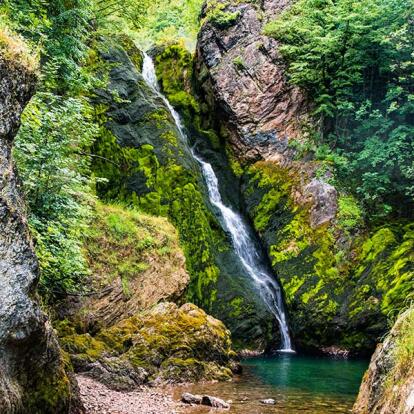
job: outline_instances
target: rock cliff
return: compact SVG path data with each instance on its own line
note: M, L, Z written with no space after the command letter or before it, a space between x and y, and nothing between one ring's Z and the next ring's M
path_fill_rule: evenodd
M186 292L186 298L222 320L234 334L234 338L247 345L263 348L277 327L272 317L252 287L249 277L245 275L231 247L230 237L224 232L207 201L207 193L197 164L190 153L190 144L180 134L168 109L160 96L146 84L141 74L142 66L142 53L125 39L117 44L106 41L97 46L99 65L102 77L108 80L108 86L98 91L95 101L101 127L101 131L94 148L94 166L97 176L107 178L107 182L98 185L98 195L105 200L120 200L136 206L149 214L166 216L177 229L186 259L186 267L190 276L190 282ZM191 96L183 90L171 100L176 105L181 97L190 104L196 104Z
M411 309L402 314L383 343L379 344L371 360L370 366L363 379L359 394L353 410L353 414L410 414L414 413L414 319L414 310Z
M283 286L294 338L298 348L314 351L334 345L357 353L372 352L378 340L387 330L387 318L390 312L401 309L407 295L411 295L414 278L412 252L413 240L412 224L405 222L390 223L379 228L367 229L364 224L361 211L356 200L333 185L329 168L323 167L308 152L300 150L302 139L309 132L311 107L303 93L289 84L285 66L278 51L279 43L263 34L264 24L290 5L289 1L266 1L258 3L221 0L207 2L202 13L202 24L195 57L195 93L201 101L200 108L201 117L209 120L219 134L222 148L228 155L230 164L238 177L244 206L267 251L275 273Z
M38 304L35 291L39 273L26 218L24 202L22 198L18 179L12 158L12 150L13 140L18 129L20 116L26 104L34 92L36 77L34 70L24 58L24 46L19 39L9 38L9 44L3 44L8 33L3 33L0 49L0 412L7 413L69 413L71 404L71 391L70 382L64 370L61 353L53 329ZM73 413L78 410L72 406Z
M297 88L290 86L286 78L285 66L278 50L277 41L262 34L263 27L267 20L287 7L288 1L264 1L260 6L255 3L222 1L206 3L202 16L205 21L198 38L196 62L199 82L210 104L219 118L223 120L228 130L228 141L239 158L251 160L264 159L283 161L291 158L293 152L288 146L289 139L300 136L300 126L307 113L307 105L305 97Z

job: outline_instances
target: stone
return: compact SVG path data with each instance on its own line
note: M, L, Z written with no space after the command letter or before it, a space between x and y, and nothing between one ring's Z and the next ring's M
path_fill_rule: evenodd
M336 217L338 207L337 204L337 190L331 185L319 179L314 178L304 188L304 195L311 201L312 205L310 213L310 220L312 228L315 228L323 224L328 223Z
M267 405L275 405L276 403L277 402L273 399L269 398L270 399L264 399L260 400L261 403Z
M181 401L186 404L192 404L199 405L202 403L203 397L200 395L194 395L190 393L183 393L181 397Z
M299 135L300 119L306 117L308 110L306 98L299 89L292 86L288 83L285 72L286 68L278 49L278 44L274 39L263 35L263 28L270 18L284 10L291 3L287 1L268 1L263 3L259 9L251 2L231 2L220 0L218 2L209 1L203 10L202 18L207 18L200 31L196 52L196 69L200 86L219 119L224 121L229 131L229 142L238 156L247 160L283 158L292 157L292 151L288 146L288 140ZM217 6L217 3L223 5L223 13L237 14L238 18L228 27L217 26L209 17L209 11Z
M399 317L388 336L385 338L384 342L378 345L369 365L368 369L363 378L356 402L353 408L353 414L414 414L414 361L409 350L413 343L405 344L404 353L409 355L408 360L403 363L404 367L396 370L396 365L401 362L395 359L395 355L399 342L403 341L405 336L411 340L414 329L414 307L405 312Z
M213 396L205 395L202 397L202 401L201 404L215 408L225 409L229 409L230 408L230 404L223 400Z
M69 329L63 331L60 340L63 347L70 355L75 370L103 382L109 387L116 390L131 390L142 384L150 383L155 384L195 382L205 380L229 380L232 376L232 370L235 354L231 347L230 333L222 322L208 315L195 305L188 303L178 307L175 303L162 302L150 309L118 322L111 327L100 329L93 337L89 334L78 334Z

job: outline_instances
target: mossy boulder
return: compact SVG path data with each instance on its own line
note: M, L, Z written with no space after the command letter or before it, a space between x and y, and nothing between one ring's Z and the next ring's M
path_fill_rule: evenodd
M193 304L186 304L179 307L172 303L161 303L153 308L126 319L109 328L100 330L93 337L88 333L69 333L66 326L61 331L61 345L70 354L75 369L97 378L116 389L129 389L140 384L155 380L163 382L191 382L203 380L226 380L232 378L232 370L236 366L234 360L235 353L231 349L230 333L221 322L210 316Z

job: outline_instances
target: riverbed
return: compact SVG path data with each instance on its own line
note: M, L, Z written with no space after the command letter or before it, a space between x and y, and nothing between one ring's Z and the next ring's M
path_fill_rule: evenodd
M213 395L232 402L229 413L240 414L339 414L350 413L357 394L362 377L368 365L368 360L354 360L308 357L284 354L269 358L251 358L243 361L243 374L226 383L207 383L175 388L174 393L175 399L179 399L182 392ZM208 407L197 406L181 408L179 413L202 414L212 412ZM276 403L272 405L264 405L259 401L263 399L274 399Z

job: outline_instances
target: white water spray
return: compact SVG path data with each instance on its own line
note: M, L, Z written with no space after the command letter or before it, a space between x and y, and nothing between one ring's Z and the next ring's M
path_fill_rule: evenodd
M192 152L193 157L200 164L207 187L210 201L220 212L224 222L225 229L230 233L235 251L239 257L242 264L246 271L253 281L265 303L278 322L280 328L282 343L282 348L279 352L293 352L280 287L274 277L267 269L265 265L265 259L261 253L256 243L252 232L242 218L230 208L223 204L220 193L218 179L211 165L200 158ZM142 74L146 82L160 97L169 109L184 142L188 143L188 141L179 115L159 90L154 65L152 59L145 53Z

